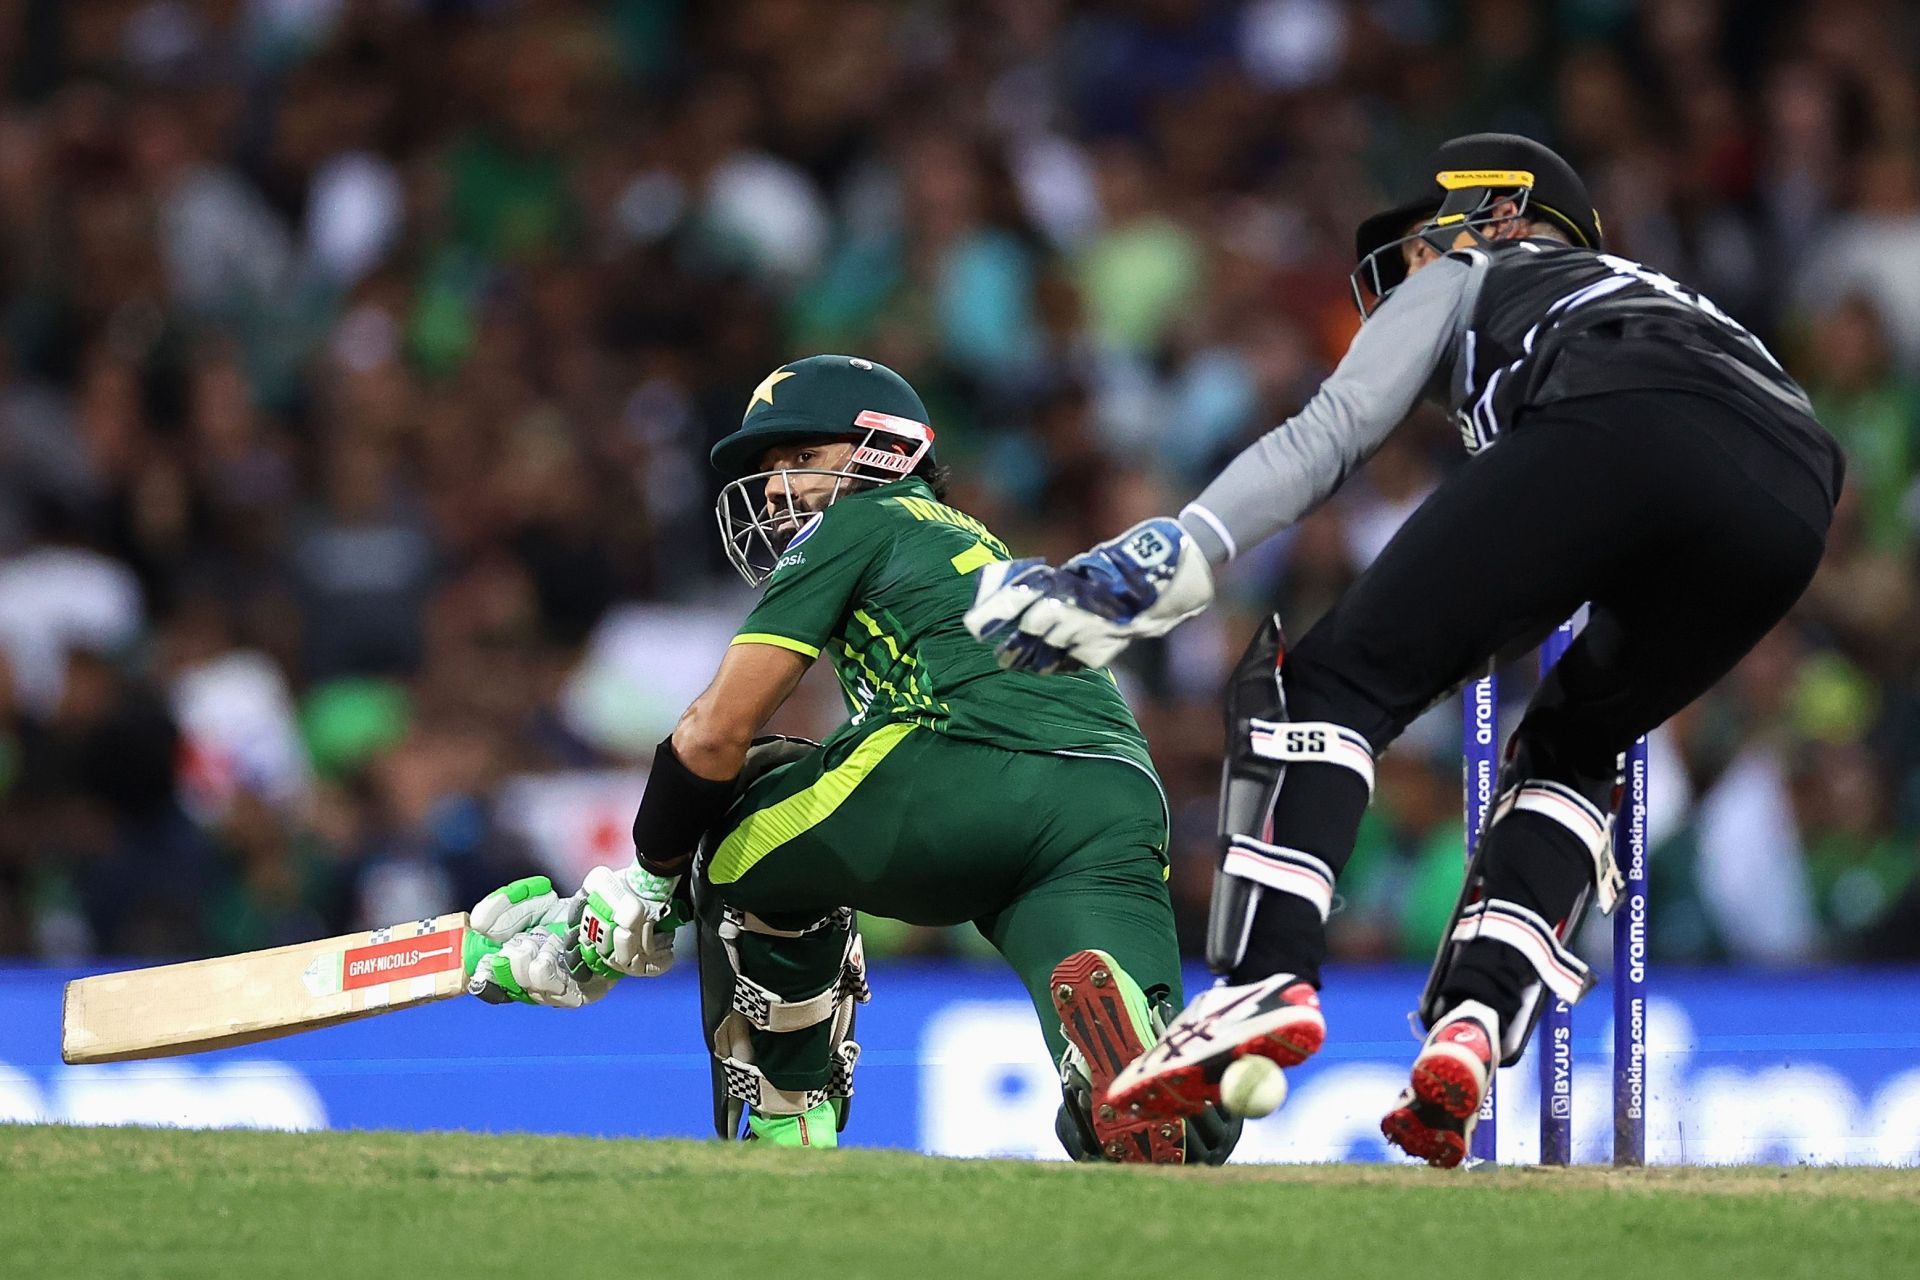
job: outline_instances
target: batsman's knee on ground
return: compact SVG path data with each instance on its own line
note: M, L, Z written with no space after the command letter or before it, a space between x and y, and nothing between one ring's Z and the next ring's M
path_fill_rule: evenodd
M811 1106L817 1090L834 1088L848 1062L838 1020L794 1025L792 1009L830 1003L834 989L865 991L847 978L854 955L849 908L933 927L974 922L1016 970L1034 1002L1052 1059L1059 1064L1067 1048L1049 993L1048 976L1065 955L1093 947L1109 953L1153 996L1176 1007L1181 998L1178 951L1165 876L1165 810L1155 778L1130 762L1007 751L896 722L854 733L750 785L702 854L702 956L709 1040L716 1054L717 1125L737 1133L741 1110ZM755 1025L753 1000L790 1013L780 1025Z
M724 1138L738 1138L748 1115L764 1120L819 1116L830 1103L833 1129L844 1127L860 1048L854 1038L856 1006L870 999L862 949L853 911L840 908L814 920L781 919L772 921L728 905L705 884L695 891L703 1032L712 1056L716 1132Z

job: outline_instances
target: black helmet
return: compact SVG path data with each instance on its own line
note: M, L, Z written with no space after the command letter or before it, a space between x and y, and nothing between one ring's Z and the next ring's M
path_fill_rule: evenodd
M1399 248L1416 235L1424 237L1443 253L1461 229L1478 235L1477 228L1491 221L1489 211L1500 198L1515 199L1523 216L1553 222L1566 231L1574 246L1602 249L1602 227L1583 180L1563 158L1540 142L1515 134L1482 133L1458 137L1440 145L1424 166L1419 187L1403 201L1362 221L1355 236L1358 266L1352 276L1356 303L1364 315L1370 311L1362 287L1381 300L1406 278L1405 263Z

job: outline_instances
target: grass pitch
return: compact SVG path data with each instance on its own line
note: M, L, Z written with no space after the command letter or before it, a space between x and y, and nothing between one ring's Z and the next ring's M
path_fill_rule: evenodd
M1147 1169L942 1160L878 1151L798 1152L696 1143L370 1133L290 1134L0 1126L0 1272L8 1276L219 1280L288 1277L576 1275L795 1278L982 1276L1292 1276L1331 1280L1530 1276L1624 1280L1920 1275L1920 1170L1805 1169L1509 1170L1464 1173L1354 1166Z

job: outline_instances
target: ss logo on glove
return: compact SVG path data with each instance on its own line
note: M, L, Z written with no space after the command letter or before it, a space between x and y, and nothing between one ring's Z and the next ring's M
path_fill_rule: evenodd
M1142 567L1149 568L1164 563L1172 552L1172 544L1152 527L1142 529L1126 543L1126 553Z

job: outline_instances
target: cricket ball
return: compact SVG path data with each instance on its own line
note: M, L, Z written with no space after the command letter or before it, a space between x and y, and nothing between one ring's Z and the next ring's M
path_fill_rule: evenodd
M1283 1070L1267 1058L1251 1055L1236 1060L1225 1069L1220 1081L1221 1105L1230 1113L1249 1118L1263 1117L1278 1109L1287 1098L1288 1086Z

